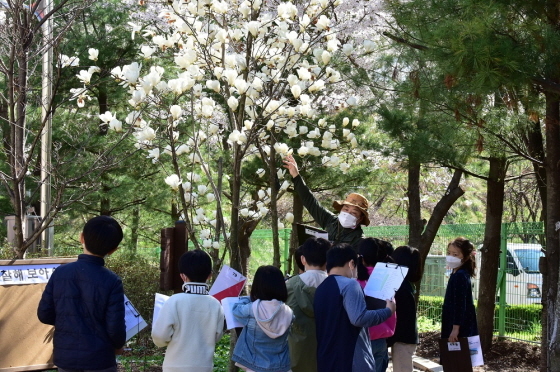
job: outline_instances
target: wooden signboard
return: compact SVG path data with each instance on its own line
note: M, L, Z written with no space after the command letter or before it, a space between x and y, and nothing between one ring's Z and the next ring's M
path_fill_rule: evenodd
M53 354L52 338L55 327L41 323L37 317L37 308L48 278L59 264L75 262L77 258L50 258L48 259L9 260L0 260L0 372L33 371L55 368L52 360Z

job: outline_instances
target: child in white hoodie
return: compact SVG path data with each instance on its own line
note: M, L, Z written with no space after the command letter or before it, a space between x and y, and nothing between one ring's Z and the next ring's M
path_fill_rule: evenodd
M240 299L240 302L233 306L233 314L244 326L235 346L232 359L242 370L250 372L289 372L291 367L288 343L289 329L293 319L293 311L284 303L287 299L287 290L282 272L275 266L260 266L255 274L251 289L250 298L245 297Z

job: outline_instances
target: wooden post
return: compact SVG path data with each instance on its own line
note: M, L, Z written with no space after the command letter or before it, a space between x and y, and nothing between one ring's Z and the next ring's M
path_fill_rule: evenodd
M179 259L187 250L187 236L186 223L183 221L176 221L175 227L162 229L161 234L160 272L160 290L173 290L175 294L182 291L183 282L180 277L178 267Z

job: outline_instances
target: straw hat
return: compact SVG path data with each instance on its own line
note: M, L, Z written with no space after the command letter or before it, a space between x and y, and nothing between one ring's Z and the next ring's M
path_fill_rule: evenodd
M345 200L338 200L333 202L333 208L339 213L343 205L350 205L359 208L363 215L363 220L360 224L368 226L370 223L368 210L369 206L369 202L363 195L356 193L352 193L347 196Z

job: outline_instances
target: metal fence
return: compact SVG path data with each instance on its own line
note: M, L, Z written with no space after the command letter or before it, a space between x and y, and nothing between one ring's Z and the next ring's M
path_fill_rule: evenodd
M538 260L543 254L544 227L542 223L514 223L502 225L502 234L500 268L498 274L496 306L494 329L495 335L532 342L539 342L541 326L540 320L542 275L538 272ZM436 329L441 316L441 308L449 274L445 266L445 256L448 243L458 236L465 236L479 249L484 241L484 224L463 224L461 225L442 225L432 245L426 263L420 290L421 296L418 310L419 316L429 319ZM249 273L254 273L260 265L271 264L273 255L272 230L255 230L251 237L251 247L252 251L249 263ZM380 226L363 228L365 235L379 238L391 242L394 247L405 244L408 239L408 226ZM280 242L283 271L289 257L290 229L280 230ZM137 253L159 262L160 247L154 248L137 249ZM59 256L77 254L82 251L78 247L67 249L58 249L54 252ZM476 299L479 284L477 278L473 282L473 292ZM477 266L480 267L480 255L477 254Z

